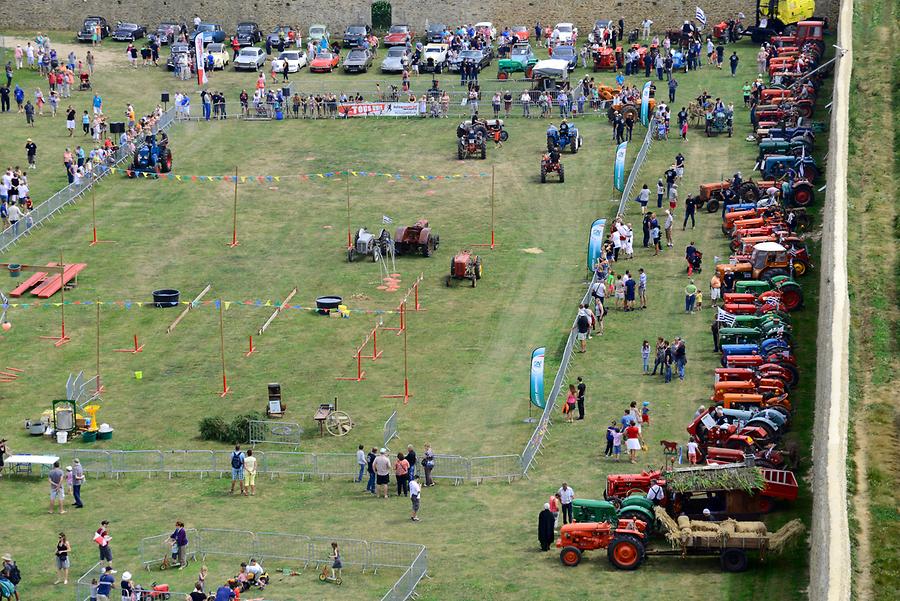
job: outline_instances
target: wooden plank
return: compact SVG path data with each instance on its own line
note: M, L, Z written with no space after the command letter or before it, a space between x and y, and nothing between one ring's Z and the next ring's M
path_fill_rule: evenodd
M175 328L187 314L201 299L211 288L211 284L208 284L180 314L166 329L167 334L171 333Z
M9 296L15 297L19 297L33 287L42 283L48 274L47 272L36 272L9 293ZM47 267L56 267L58 263L52 262L47 264Z
M54 294L60 290L63 285L67 284L77 276L81 271L87 267L86 263L66 264L61 282L59 278L55 273L53 277L48 277L44 283L32 290L32 294L41 298L49 298Z

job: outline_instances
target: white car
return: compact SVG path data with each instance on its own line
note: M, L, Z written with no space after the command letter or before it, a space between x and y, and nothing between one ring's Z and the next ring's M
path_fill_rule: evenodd
M577 28L571 23L557 23L551 35L552 41L564 44L571 43L575 35L577 35Z
M475 24L474 29L477 33L484 33L492 42L496 37L497 33L496 29L491 22L480 22Z
M449 44L427 44L423 50L421 70L425 72L441 72L448 64Z
M265 64L266 58L265 52L262 48L251 46L242 48L233 62L234 70L253 70L257 71Z
M278 57L272 60L272 70L277 73L283 73L285 61L287 63L288 69L288 73L297 73L302 68L308 65L307 55L305 51L295 50L281 52Z

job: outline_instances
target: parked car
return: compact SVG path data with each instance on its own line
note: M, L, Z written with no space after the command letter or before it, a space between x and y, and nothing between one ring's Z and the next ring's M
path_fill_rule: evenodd
M156 37L160 45L173 44L180 30L181 25L174 21L162 21L156 29Z
M206 51L207 55L211 55L213 58L213 69L223 69L229 64L230 58L226 46L222 43L211 43L206 46Z
M366 37L371 34L371 29L368 25L360 24L350 25L346 30L343 36L343 46L349 48L356 48L361 47Z
M372 54L367 50L360 48L355 48L350 51L344 60L343 67L344 72L349 73L363 73L368 71L372 64L373 60Z
M420 65L420 70L424 72L432 72L439 73L447 67L449 48L448 44L430 43L425 46L422 57L422 61Z
M291 37L296 35L297 31L290 25L277 25L267 36L267 40L270 45L274 47L277 47L281 38L282 31L284 36L285 44L288 44Z
M169 70L175 70L176 61L176 57L180 55L188 55L188 63L193 67L194 63L193 52L193 46L182 42L176 42L170 46L170 54L166 64Z
M521 25L515 25L510 28L512 34L518 42L527 42L530 38L530 30L527 26Z
M236 37L240 46L242 47L254 45L262 40L262 32L256 22L241 22L237 24L236 31Z
M575 70L577 66L578 54L574 46L564 44L556 46L552 50L552 59L564 60L568 62L568 69L570 72Z
M340 55L327 50L321 50L309 64L309 70L312 72L331 72L340 65Z
M299 50L289 50L280 53L278 57L272 60L272 70L278 73L282 73L284 68L285 61L288 67L288 73L295 73L299 72L301 68L308 66L307 52Z
M145 36L146 34L146 27L133 23L128 23L118 22L111 36L115 41L134 41Z
M551 41L562 44L571 43L574 37L577 33L577 28L571 23L558 23L554 28L551 35Z
M479 71L491 64L492 54L489 49L477 50L472 49L461 51L454 59L449 62L449 69L453 72L459 72L461 65L464 61L474 63Z
M532 61L536 59L535 53L529 43L519 43L514 44L510 52L509 59L510 60L520 63L524 68Z
M425 36L426 43L430 43L439 44L443 42L443 37L446 30L446 25L439 23L435 23L428 26Z
M100 37L102 39L110 35L110 29L105 17L95 16L87 16L84 20L81 28L76 35L77 40L80 42L92 42L94 31L99 23L100 28Z
M388 47L402 45L404 46L415 37L415 33L411 30L409 25L405 24L394 24L389 29L383 39L384 45Z
M492 41L495 39L497 34L496 29L491 22L480 22L476 23L474 27L476 34L481 33L484 37L490 41Z
M224 43L225 39L225 32L219 24L209 23L200 23L198 27L191 33L190 40L193 42L197 35L202 35L203 44L214 42L219 43Z
M311 24L308 30L308 39L318 44L323 38L329 41L330 37L330 33L326 25L320 24Z
M410 57L405 47L401 46L394 46L389 48L380 68L382 72L386 73L395 72L401 72L408 67L410 61Z
M254 46L242 48L234 60L233 65L235 70L252 70L257 71L265 64L266 56L264 49Z

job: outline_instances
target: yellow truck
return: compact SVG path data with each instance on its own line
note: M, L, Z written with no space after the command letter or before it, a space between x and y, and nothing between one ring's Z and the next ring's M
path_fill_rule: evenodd
M815 10L815 0L756 0L756 24L747 28L742 35L749 35L754 43L762 43L768 40L770 36L782 34L787 27L812 18Z

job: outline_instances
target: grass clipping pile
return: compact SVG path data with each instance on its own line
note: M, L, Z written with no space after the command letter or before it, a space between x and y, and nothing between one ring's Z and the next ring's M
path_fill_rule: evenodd
M674 520L662 507L654 507L656 517L665 529L665 535L673 549L702 548L752 548L779 553L783 552L793 540L806 530L800 519L791 520L775 533L769 533L764 522L752 521L739 521L729 518L721 522L713 522L693 520L683 515Z
M697 491L732 490L742 490L749 493L761 489L765 486L765 479L761 469L753 466L730 466L724 466L680 469L671 471L666 473L667 487L672 491L678 493Z

